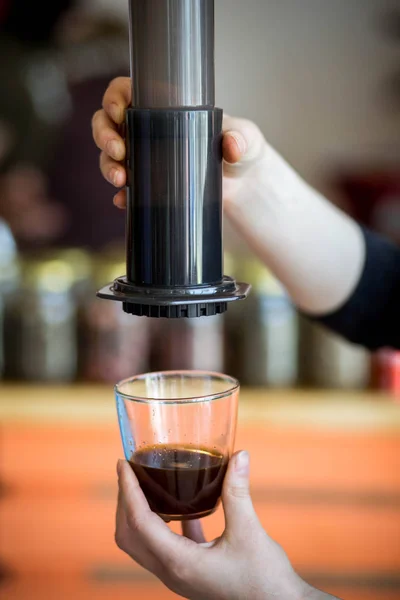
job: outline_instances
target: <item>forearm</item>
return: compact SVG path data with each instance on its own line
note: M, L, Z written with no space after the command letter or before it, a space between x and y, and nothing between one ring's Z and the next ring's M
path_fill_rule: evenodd
M365 245L361 229L355 222L306 184L284 160L268 147L263 158L253 169L252 183L235 203L227 203L225 209L231 221L253 250L268 266L283 284L297 306L304 312L317 315L332 312L342 305L351 295L360 279L365 257Z

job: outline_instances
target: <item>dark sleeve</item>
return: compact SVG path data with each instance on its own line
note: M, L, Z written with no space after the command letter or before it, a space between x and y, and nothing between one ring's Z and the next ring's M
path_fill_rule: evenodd
M353 294L347 302L336 311L315 320L320 322L352 342L362 345L371 350L375 350L385 347L400 349L400 249L389 241L368 229L363 228L366 246L366 260L361 278Z

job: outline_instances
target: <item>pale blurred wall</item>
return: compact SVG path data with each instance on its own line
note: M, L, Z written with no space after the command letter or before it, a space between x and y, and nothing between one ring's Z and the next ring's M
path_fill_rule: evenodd
M400 111L390 111L384 99L384 90L389 78L400 66L399 44L387 39L381 30L381 14L386 7L400 6L392 0L216 0L217 35L216 46L218 102L228 112L249 117L258 123L270 142L307 178L318 182L320 164L333 157L375 151L375 147L398 142L400 130Z

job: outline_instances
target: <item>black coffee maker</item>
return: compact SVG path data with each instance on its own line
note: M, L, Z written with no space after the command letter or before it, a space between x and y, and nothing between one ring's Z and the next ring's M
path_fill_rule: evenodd
M123 311L134 315L173 318L206 316L224 313L229 302L246 298L251 287L223 274L222 195L222 110L215 107L214 40L214 0L129 0L130 14L130 57L132 88L132 105L126 112L127 171L126 273L99 291L98 297L122 302Z

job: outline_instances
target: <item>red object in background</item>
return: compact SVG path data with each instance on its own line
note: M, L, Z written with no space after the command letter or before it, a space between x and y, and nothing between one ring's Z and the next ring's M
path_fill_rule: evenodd
M374 168L345 173L337 178L337 187L347 200L348 211L357 221L383 235L387 236L396 243L400 244L400 166L389 168Z
M388 348L378 351L375 356L376 387L380 390L392 394L400 401L400 351Z

